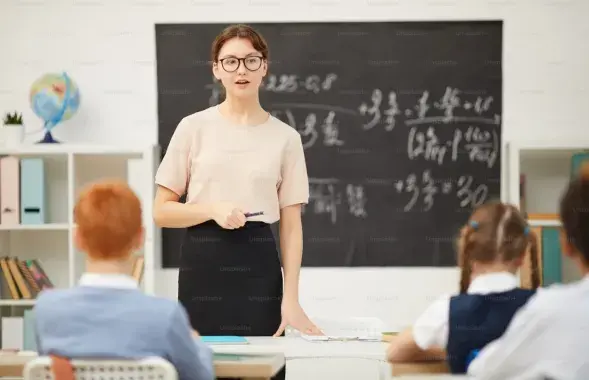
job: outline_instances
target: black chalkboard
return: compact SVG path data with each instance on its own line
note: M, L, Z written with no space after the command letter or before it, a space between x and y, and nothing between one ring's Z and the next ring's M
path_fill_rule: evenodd
M251 24L263 34L270 46L270 70L261 95L262 106L297 129L303 138L310 180L311 201L304 211L304 266L451 266L456 264L455 237L474 205L500 196L502 99L502 21L471 22L289 23ZM210 68L210 44L226 24L160 24L156 27L159 142L164 152L180 118L222 101ZM164 267L177 267L183 230L164 229L162 251Z

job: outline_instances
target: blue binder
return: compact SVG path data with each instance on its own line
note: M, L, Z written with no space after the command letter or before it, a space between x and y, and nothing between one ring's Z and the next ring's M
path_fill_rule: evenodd
M46 220L45 191L45 178L44 163L42 159L38 158L21 158L21 173L20 184L21 200L20 204L21 224L44 224Z

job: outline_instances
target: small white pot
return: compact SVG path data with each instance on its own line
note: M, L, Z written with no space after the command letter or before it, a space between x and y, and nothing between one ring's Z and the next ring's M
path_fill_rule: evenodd
M4 125L0 127L0 145L4 147L11 147L23 144L24 136L24 125Z

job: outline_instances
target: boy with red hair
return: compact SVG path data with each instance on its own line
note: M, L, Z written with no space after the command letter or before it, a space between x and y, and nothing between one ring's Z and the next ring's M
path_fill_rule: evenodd
M51 355L68 358L138 359L155 356L165 358L175 366L181 380L205 380L214 379L214 373L211 349L198 339L198 334L192 330L185 310L177 301L146 295L140 290L136 281L129 275L134 251L142 246L144 235L141 204L134 192L124 182L106 181L93 184L83 190L74 209L75 231L75 245L86 254L86 271L80 278L79 286L68 289L55 289L43 291L39 296L35 306L37 345L39 355Z

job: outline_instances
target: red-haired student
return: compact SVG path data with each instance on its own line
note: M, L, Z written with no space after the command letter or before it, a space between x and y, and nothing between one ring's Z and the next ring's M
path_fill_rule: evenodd
M196 332L192 331L186 311L177 301L147 295L140 290L136 281L129 275L134 251L141 247L144 234L140 201L131 189L124 183L106 181L88 186L80 195L74 210L75 227L75 242L78 248L86 253L86 272L82 274L78 286L68 289L44 290L39 296L35 306L37 347L39 355L52 355L68 359L83 358L137 359L156 356L165 358L175 366L181 380L214 380L212 350L200 341Z

